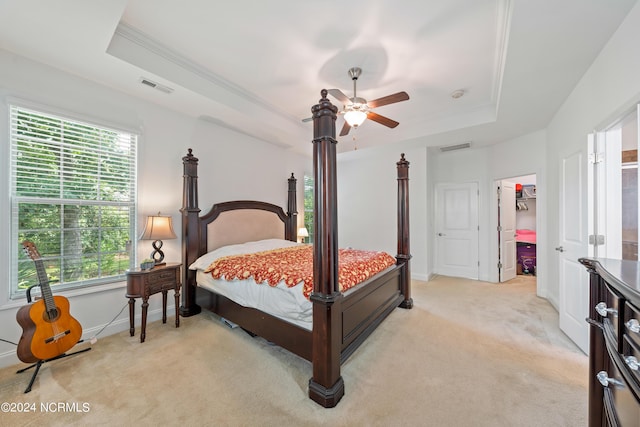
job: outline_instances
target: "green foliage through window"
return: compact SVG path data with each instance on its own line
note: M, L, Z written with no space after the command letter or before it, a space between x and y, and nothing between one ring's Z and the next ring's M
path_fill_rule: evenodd
M304 225L308 231L310 237L306 238L306 243L314 243L314 220L313 216L314 210L314 181L313 177L305 174L304 177Z
M133 266L136 194L136 155L137 135L79 122L11 105L11 173L12 238L16 252L12 295L23 295L25 288L37 282L35 263L23 253L21 241L31 240L38 249L52 286L72 287L112 282L123 279L125 270Z

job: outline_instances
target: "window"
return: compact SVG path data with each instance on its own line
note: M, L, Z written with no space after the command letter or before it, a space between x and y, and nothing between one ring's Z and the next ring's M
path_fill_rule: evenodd
M76 121L12 105L10 110L12 242L16 254L13 258L11 297L23 297L27 287L38 282L35 263L23 253L21 242L27 240L32 241L41 255L42 262L52 287L67 288L102 284L122 280L127 269L133 267L136 208L136 160L137 138L134 134Z
M304 177L304 227L308 230L309 236L306 240L307 243L314 243L314 220L313 216L314 212L314 181L313 177L305 174Z

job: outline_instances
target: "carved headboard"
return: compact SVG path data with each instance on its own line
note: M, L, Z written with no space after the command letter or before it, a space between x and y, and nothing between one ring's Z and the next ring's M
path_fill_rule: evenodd
M206 233L201 235L201 242L207 245L202 250L209 252L222 246L272 238L295 240L295 236L287 236L286 225L289 219L281 207L264 202L250 201L234 201L214 205L210 213L201 218L201 232Z

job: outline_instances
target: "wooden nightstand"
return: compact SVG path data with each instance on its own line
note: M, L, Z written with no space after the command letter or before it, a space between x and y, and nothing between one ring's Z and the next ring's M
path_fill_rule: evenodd
M130 332L130 336L134 336L135 298L142 298L142 320L140 340L141 344L145 340L148 302L149 296L162 291L163 301L163 323L166 323L167 290L174 289L175 295L175 322L176 328L179 327L179 302L181 282L181 263L167 263L164 265L155 267L150 270L135 269L126 271L127 281L127 292L126 296L129 300Z

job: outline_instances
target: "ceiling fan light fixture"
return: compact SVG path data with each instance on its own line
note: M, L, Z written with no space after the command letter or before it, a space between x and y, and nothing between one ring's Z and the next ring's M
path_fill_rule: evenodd
M344 117L346 121L350 126L354 128L360 126L364 122L368 115L363 111L359 110L352 110L345 112Z
M375 99L369 102L363 98L357 97L356 86L356 82L362 71L359 67L354 67L348 70L349 75L353 81L353 97L350 98L339 89L330 89L326 92L342 102L343 106L341 113L344 117L345 121L339 136L346 136L352 127L356 128L362 124L367 119L378 123L390 128L394 128L400 124L371 110L378 107L402 101L409 100L409 95L405 92L399 92L383 97Z

